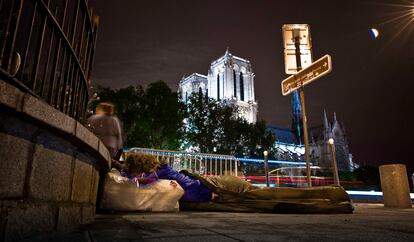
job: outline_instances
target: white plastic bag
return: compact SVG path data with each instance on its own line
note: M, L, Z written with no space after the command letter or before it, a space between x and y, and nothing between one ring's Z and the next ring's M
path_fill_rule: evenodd
M117 171L113 170L107 174L105 178L102 205L102 209L110 209L118 211L178 211L179 207L178 201L184 193L184 191L179 184L174 181L161 179L148 185L138 187L134 182L127 178L120 175Z

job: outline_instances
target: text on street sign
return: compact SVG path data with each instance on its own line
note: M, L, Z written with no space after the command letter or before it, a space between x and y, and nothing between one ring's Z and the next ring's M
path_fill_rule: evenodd
M296 50L286 49L284 51L285 69L285 73L288 74L296 74L300 69L304 69L312 64L312 52L311 50L303 49L300 50L300 68L299 70L298 65L296 57Z
M303 69L297 73L289 77L282 81L281 85L282 89L282 94L285 96L289 94L295 90L327 74L331 71L332 67L330 55L326 55L321 58L313 63L305 69Z
M295 44L295 37L299 37L299 45L300 49L311 49L312 45L310 35L310 29L308 24L286 24L282 26L283 37L284 47L286 49L296 49Z

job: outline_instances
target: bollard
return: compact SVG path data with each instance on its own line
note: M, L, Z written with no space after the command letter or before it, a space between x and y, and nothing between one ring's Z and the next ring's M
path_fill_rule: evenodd
M414 193L414 172L411 177L412 181L412 190Z
M379 167L380 177L381 181L381 185L383 193L384 207L395 208L412 208L412 203L410 197L410 192L408 183L408 179L405 165L401 164L392 164L390 165L383 165Z

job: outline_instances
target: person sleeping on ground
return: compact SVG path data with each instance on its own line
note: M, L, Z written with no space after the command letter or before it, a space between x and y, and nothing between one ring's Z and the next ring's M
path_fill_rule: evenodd
M124 169L121 172L122 175L131 179L137 179L139 183L147 184L158 179L162 179L175 180L184 190L184 194L179 201L188 202L206 202L212 200L213 196L213 192L203 184L199 180L174 170L173 168L166 163L160 163L154 156L146 154L136 153L127 155Z
M127 155L126 162L122 175L143 182L150 182L157 179L165 179L174 180L184 189L184 193L180 200L180 210L230 211L259 212L300 213L352 213L353 207L348 195L342 187L336 186L330 186L307 188L273 187L261 187L255 186L239 177L227 175L223 176L206 177L191 173L185 170L178 172L166 163L161 163L152 155L140 153L135 153Z

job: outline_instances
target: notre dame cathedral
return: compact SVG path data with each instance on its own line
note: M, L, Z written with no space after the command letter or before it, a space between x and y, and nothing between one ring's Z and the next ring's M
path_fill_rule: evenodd
M212 62L209 70L207 76L196 73L182 79L179 84L179 91L184 101L186 101L188 96L194 92L198 92L200 88L203 93L212 98L225 101L230 104L238 106L239 115L243 117L250 123L255 123L257 115L257 102L255 101L254 88L254 74L251 66L250 61L233 55L227 50L223 56Z
M179 91L184 102L188 99L189 95L200 90L206 95L217 100L226 102L233 105L237 105L239 111L239 115L251 123L255 123L257 119L258 105L255 99L254 88L254 75L250 61L233 55L227 50L223 56L212 62L207 75L195 73L181 79L179 83ZM325 111L324 114L323 124L309 128L310 155L312 164L323 167L331 166L332 158L328 142L329 138L335 139L336 157L339 170L351 170L356 167L352 160L352 156L349 152L345 129L343 124L338 121L335 114L332 122L329 122ZM304 155L303 136L300 101L297 92L292 93L292 125L288 128L284 128L274 125L268 124L268 128L276 137L276 141L274 147L276 151L275 158L279 160L287 160L304 161Z

